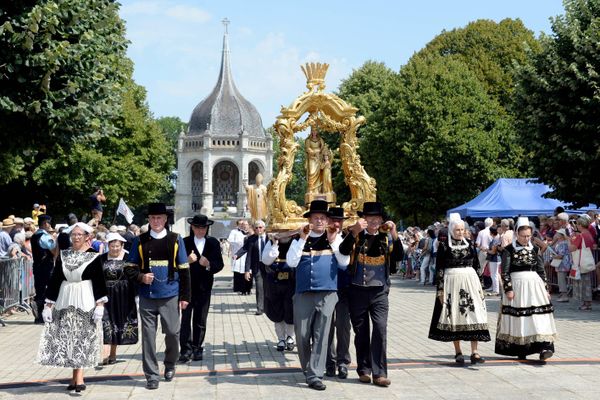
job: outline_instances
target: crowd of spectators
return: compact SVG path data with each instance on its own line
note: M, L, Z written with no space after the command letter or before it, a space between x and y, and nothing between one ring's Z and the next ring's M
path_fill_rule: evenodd
M594 252L595 260L599 266L600 224L600 213L592 211L581 214L570 214L559 207L552 216L543 215L532 219L533 241L540 249L546 267L553 277L552 281L556 284L559 295L556 302L568 302L571 295L581 302L580 309L590 309L593 292L600 292L600 267L593 272L574 279L573 272L573 261L572 253L581 247L582 240ZM471 221L466 227L466 236L477 250L483 275L484 285L487 289L488 295L493 296L500 294L501 253L504 248L513 242L515 218L497 218L489 217L482 221ZM405 252L405 256L398 270L404 279L414 279L425 285L434 285L437 246L440 240L447 240L447 220L430 224L426 229L414 226L409 227L401 234Z

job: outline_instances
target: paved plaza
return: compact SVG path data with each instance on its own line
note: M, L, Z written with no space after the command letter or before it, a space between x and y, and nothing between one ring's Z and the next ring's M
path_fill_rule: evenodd
M555 304L559 340L556 344L556 355L544 366L532 361L521 363L509 358L493 355L493 342L480 344L480 353L489 361L474 368L453 366L453 345L430 341L427 336L435 294L433 287L420 285L414 281L392 277L393 285L390 295L390 312L388 330L388 351L389 373L392 384L388 389L360 383L353 369L347 379L325 378L327 391L317 392L307 387L299 367L297 352L277 352L273 324L264 316L255 316L254 296L241 296L231 291L231 272L223 271L215 281L205 348L205 361L178 366L176 378L170 383L161 381L159 390L147 391L141 363L141 344L119 347L118 363L86 372L87 389L81 395L86 399L254 399L466 399L597 399L600 370L600 304L594 303L594 311L580 312L574 302ZM0 400L15 399L63 399L71 396L65 390L66 380L70 375L70 370L41 367L33 364L42 326L32 324L32 316L19 312L7 318L7 327L0 327ZM499 298L487 298L490 330L494 338ZM468 342L463 344L463 353L469 354ZM162 350L162 339L158 342Z

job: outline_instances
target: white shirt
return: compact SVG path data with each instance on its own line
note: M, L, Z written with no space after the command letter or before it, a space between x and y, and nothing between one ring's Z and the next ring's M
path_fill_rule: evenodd
M306 240L301 238L299 238L294 240L291 244L286 257L286 261L289 267L296 268L299 263ZM339 251L339 247L342 241L342 237L339 233L333 242L330 246L338 262L338 269L346 269L350 261L350 255L342 255ZM323 234L318 234L311 231L308 236L315 237L319 237Z
M262 234L264 235L259 235L258 240L259 254L259 258L261 258L263 253L263 248L261 248L261 239L263 244L264 242L265 248L268 241L266 237L266 235Z
M484 251L487 251L490 241L491 235L490 237L490 232L489 227L486 228L480 231L477 237L476 242L477 247Z
M163 230L161 232L157 233L155 231L151 230L150 232L150 236L155 239L161 239L167 236L167 232L166 228L163 228Z
M277 258L279 254L278 244L274 244L270 241L268 241L265 245L265 249L262 253L261 258L261 262L265 265L271 265Z
M197 254L198 257L202 255L206 241L205 237L199 238L198 239L195 235L194 238L194 242L199 254Z
M235 254L243 245L245 236L243 232L236 228L231 231L229 235L227 240L230 244L230 250L232 254Z

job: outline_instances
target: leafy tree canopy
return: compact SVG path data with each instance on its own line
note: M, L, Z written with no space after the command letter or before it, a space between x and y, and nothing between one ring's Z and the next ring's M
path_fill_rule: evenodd
M125 57L127 44L123 22L118 15L118 3L108 0L8 1L0 10L0 139L5 147L6 157L0 170L0 185L13 195L2 198L2 206L14 212L24 212L33 201L47 203L51 212L56 215L70 211L81 213L89 210L88 198L93 186L102 186L107 196L109 209L123 196L131 206L156 198L168 188L168 177L174 165L172 150L148 109L145 90L132 81L132 62Z
M503 176L514 176L519 173L513 164L515 158L520 156L518 147L513 144L515 140L510 119L496 100L489 96L484 86L466 64L453 57L425 57L416 55L412 58L389 83L382 95L380 106L373 114L370 122L377 128L363 132L361 143L361 154L370 174L377 180L378 196L396 216L411 217L414 222L429 221L444 213L448 209L469 199L497 178Z
M552 19L552 34L541 36L541 51L537 53L531 52L527 60L518 67L518 84L515 98L514 109L519 118L519 126L523 145L529 152L530 167L541 181L553 187L549 196L580 205L591 203L600 204L600 182L597 177L600 158L600 0L565 0L566 14Z
M476 76L484 85L488 92L505 106L510 104L514 85L514 62L523 62L526 58L526 49L539 50L539 43L535 38L533 32L526 28L520 19L507 19L498 22L481 19L470 23L465 27L442 32L426 45L427 46L417 53L421 56L430 55L451 56L463 62L474 72Z

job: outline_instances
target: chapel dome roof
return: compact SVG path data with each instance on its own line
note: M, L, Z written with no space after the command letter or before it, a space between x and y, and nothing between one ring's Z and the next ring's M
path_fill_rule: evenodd
M248 136L262 138L266 137L261 118L256 108L247 100L241 94L236 87L231 74L229 58L228 33L224 35L221 67L217 83L211 93L194 108L190 119L188 135L192 136L205 134L208 130L211 135L237 137L243 133Z

